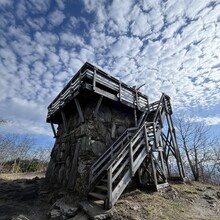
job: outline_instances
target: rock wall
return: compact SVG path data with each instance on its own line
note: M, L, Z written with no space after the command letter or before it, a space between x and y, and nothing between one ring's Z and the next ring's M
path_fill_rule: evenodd
M51 154L51 158L46 175L47 180L53 185L57 187L62 187L70 189L81 195L87 195L88 189L89 170L91 166L119 136L123 133L126 128L134 126L134 119L133 114L102 104L96 118L93 117L93 112L95 109L95 104L91 102L81 109L84 115L85 122L81 123L77 111L67 118L69 129L68 135L65 133L63 124L58 125L58 129L57 136L54 147Z

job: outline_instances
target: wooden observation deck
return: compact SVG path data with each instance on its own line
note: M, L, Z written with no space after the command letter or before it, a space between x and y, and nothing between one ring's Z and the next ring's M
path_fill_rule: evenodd
M56 125L59 121L57 116L60 115L60 110L66 106L69 102L75 99L77 105L78 103L75 98L81 93L91 96L91 92L100 95L116 102L118 102L131 108L136 109L139 111L144 112L149 105L147 96L141 93L136 91L134 88L130 87L124 83L117 79L109 75L91 64L86 62L78 72L74 76L64 88L57 96L48 107L47 122L55 123Z

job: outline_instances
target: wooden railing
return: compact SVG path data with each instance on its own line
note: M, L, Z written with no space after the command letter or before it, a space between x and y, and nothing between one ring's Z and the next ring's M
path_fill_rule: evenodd
M120 102L127 103L133 106L137 106L138 109L145 110L148 106L148 97L140 92L136 92L134 89L123 83L117 79L109 75L103 71L88 63L85 63L84 65L70 81L58 95L48 107L48 119L60 109L70 99L74 98L74 93L78 91L85 83L89 84L92 89L95 93L100 93L108 98L113 99ZM86 82L86 78L90 79L90 82Z
M143 117L145 121L143 121L140 127L129 129L126 130L106 152L94 163L90 170L90 185L92 191L98 181L103 178L107 178L107 193L105 203L106 208L111 208L115 203L144 160L147 155L150 154L150 151L158 151L158 146L159 140L162 130L163 124L163 120L167 111L169 104L169 97L163 94L161 98L158 102L152 103L149 107L150 111L146 111ZM146 121L149 120L150 122Z

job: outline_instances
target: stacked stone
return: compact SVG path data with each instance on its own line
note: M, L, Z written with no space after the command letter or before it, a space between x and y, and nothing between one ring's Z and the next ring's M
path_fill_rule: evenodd
M87 195L88 191L89 171L91 166L111 145L128 127L132 127L134 124L133 114L103 104L101 105L96 118L93 117L93 113L95 109L95 104L92 102L86 104L82 109L85 120L82 124L76 110L67 120L69 128L68 135L65 131L64 126L62 123L58 125L58 130L55 144L51 154L51 158L46 175L47 180L54 186L67 188L72 190L81 195Z

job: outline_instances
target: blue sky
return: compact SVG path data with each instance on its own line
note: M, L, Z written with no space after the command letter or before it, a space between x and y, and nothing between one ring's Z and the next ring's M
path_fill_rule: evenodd
M204 122L207 126L211 126L212 131L219 135L220 128L220 2L205 0L144 0L136 1L122 0L102 1L84 0L80 1L74 0L0 0L0 117L8 119L12 122L0 127L1 131L13 133L28 134L35 136L41 144L52 140L52 132L50 126L46 122L47 107L80 67L87 61L97 66L131 86L145 84L141 91L149 96L151 101L159 99L161 92L167 93L172 99L175 114L182 114L194 115L194 121Z

